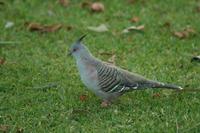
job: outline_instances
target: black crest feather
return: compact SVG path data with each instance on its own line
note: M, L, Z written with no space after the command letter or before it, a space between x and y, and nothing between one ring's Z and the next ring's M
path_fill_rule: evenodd
M77 42L81 42L86 36L86 34L82 35L77 41Z

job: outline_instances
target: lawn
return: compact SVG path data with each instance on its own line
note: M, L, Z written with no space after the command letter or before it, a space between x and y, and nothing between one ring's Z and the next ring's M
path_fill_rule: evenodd
M63 6L55 0L31 0L27 1L23 0L0 0L0 57L1 61L0 68L0 132L71 132L116 132L161 133L159 132L171 133L175 132L179 133L188 132L195 133L200 133L200 64L196 62L190 62L191 58L200 54L200 39L199 35L200 27L200 6L200 0L137 0L131 2L127 0L101 0L105 7L104 11L99 13L91 12L86 2L86 7L81 6L84 1L76 0L71 0L67 7ZM73 58L67 56L67 51L73 42L82 35L88 33L84 42L94 55L102 60L107 61L115 54L115 64L130 71L136 72L150 79L158 80L163 82L172 83L182 86L186 91L177 92L177 91L158 89L151 89L131 92L124 95L107 108L102 108L100 105L101 101L84 86L81 81ZM54 32L41 33L37 31L30 31L25 24L34 22L43 25L59 24L63 25L61 29ZM108 28L108 32L95 32L87 29L88 26L97 26L104 23ZM186 28L191 28L195 31L195 35L190 33L181 39L172 33L182 31ZM144 30L140 32L134 31L125 34L121 32L126 28L133 25L135 26L144 25ZM134 23L129 20L135 16L139 18L139 22ZM4 27L9 21L15 24L8 28ZM112 55L102 53L112 53Z

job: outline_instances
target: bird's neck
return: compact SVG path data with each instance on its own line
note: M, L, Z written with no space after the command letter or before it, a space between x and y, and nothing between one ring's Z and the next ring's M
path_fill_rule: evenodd
M80 74L87 73L86 71L89 65L90 66L95 66L96 62L96 58L90 53L85 54L85 53L79 57L76 58L76 62L78 69L80 73Z
M77 62L80 62L78 61L83 62L81 61L94 62L95 61L95 57L88 51L87 52L81 53L77 56L76 57Z

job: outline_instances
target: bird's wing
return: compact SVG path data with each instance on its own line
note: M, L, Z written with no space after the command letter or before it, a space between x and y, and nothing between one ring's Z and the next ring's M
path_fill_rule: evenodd
M141 76L137 75L135 75L127 71L116 67L106 63L100 63L97 65L98 83L98 84L101 90L105 92L111 92L109 93L119 92L123 92L144 87L144 83L149 84L149 82L151 81L147 80Z
M122 81L122 82L125 86L130 88L131 89L140 89L151 88L158 85L159 84L160 84L159 82L150 80L145 78L142 76L135 73L132 73L122 69L118 69L118 70L120 73L120 77Z
M127 90L138 89L154 88L158 88L175 89L184 89L181 87L176 85L164 83L160 82L147 79L137 74L128 72L128 71L121 69L117 70L121 73L120 76L123 84L127 87L129 87L129 89Z

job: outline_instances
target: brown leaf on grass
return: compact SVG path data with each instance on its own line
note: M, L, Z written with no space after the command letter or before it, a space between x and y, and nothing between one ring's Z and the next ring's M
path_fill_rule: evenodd
M80 101L86 101L87 100L87 96L85 95L80 95L79 97Z
M182 39L187 38L196 34L196 31L194 29L190 28L186 28L182 31L176 31L172 34L175 34L173 35L179 38L180 39Z
M27 26L27 29L31 31L42 31L43 29L43 25L42 27L39 23L29 22L31 23L27 22L26 21L25 26Z
M59 2L62 6L67 7L69 4L69 0L59 0Z
M0 58L0 65L3 65L5 62L5 58Z
M26 26L27 24L27 29L30 31L47 32L54 32L60 29L62 26L61 24L46 25L42 25L38 23L31 22L29 23L25 23Z
M108 60L108 62L115 65L116 55L114 53Z
M61 24L52 24L54 25L44 26L44 32L54 32L60 29L62 26Z
M103 12L104 10L104 5L102 3L98 2L93 2L95 3L92 3L90 7L93 12Z
M179 32L175 31L174 33L174 37L175 36L181 39L188 37L188 33L186 32L181 31L183 32Z
M160 93L155 93L151 96L154 98L160 98L161 97Z
M145 27L143 26L145 25L142 25L138 26L131 26L123 30L122 33L128 33L132 31L143 31Z
M7 125L0 125L0 131L6 133L8 132L9 128L9 126Z
M133 23L139 22L140 18L139 20L139 17L133 17L133 19L132 17L130 21Z

